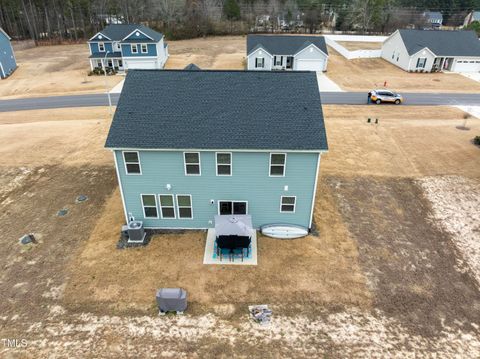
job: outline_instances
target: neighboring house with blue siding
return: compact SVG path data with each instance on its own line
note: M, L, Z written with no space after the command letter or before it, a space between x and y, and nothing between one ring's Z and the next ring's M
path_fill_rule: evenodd
M113 151L126 221L132 217L143 221L145 228L205 229L214 227L214 215L250 214L255 228L274 223L292 224L311 229L321 154L327 151L327 141L316 75L312 72L235 71L200 70L191 64L188 70L130 71L127 76L105 146Z
M90 53L90 63L92 70L95 68L103 68L105 62L106 67L114 68L119 71L131 69L162 69L168 58L168 47L162 34L142 25L132 24L112 24L93 36L88 42Z
M9 76L14 72L17 67L16 60L11 42L11 38L9 36L4 30L0 28L0 78L4 79Z

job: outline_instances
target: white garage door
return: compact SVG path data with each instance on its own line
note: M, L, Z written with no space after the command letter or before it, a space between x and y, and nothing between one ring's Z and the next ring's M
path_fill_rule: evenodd
M458 61L457 59L454 69L454 71L459 72L479 72L480 70L480 59L471 60L469 59L459 59Z
M154 61L128 61L127 64L128 65L128 69L156 69L156 62Z
M297 70L316 71L323 71L324 65L324 60L322 59L314 60L298 59L296 68Z

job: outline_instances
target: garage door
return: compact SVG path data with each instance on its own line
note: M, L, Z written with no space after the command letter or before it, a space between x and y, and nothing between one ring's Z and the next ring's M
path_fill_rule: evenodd
M296 68L297 70L316 71L323 71L324 65L324 59L314 60L298 59Z
M473 60L465 59L459 59L458 61L457 59L454 69L454 71L459 72L479 72L480 70L480 59Z
M128 69L156 69L156 62L154 61L128 61L127 64L128 65Z

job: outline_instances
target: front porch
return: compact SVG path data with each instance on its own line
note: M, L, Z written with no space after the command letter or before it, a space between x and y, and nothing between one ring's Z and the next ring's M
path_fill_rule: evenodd
M454 61L454 57L436 57L432 66L431 72L450 71L451 69Z
M91 69L92 71L97 68L97 69L101 69L103 70L105 68L109 69L113 69L118 72L119 71L120 72L124 71L124 67L123 60L121 57L107 57L106 59L104 58L92 58L90 59Z
M293 56L292 56L275 55L273 58L272 69L275 70L293 70L294 58Z

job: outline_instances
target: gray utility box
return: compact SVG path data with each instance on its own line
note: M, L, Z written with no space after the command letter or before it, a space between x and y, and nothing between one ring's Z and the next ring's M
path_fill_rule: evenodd
M170 311L182 312L186 310L187 306L187 293L184 289L178 288L162 288L157 291L156 298L159 309L161 314Z
M143 222L141 221L132 221L127 224L128 235L128 241L131 242L141 242L144 240L145 236L145 231L143 227Z

